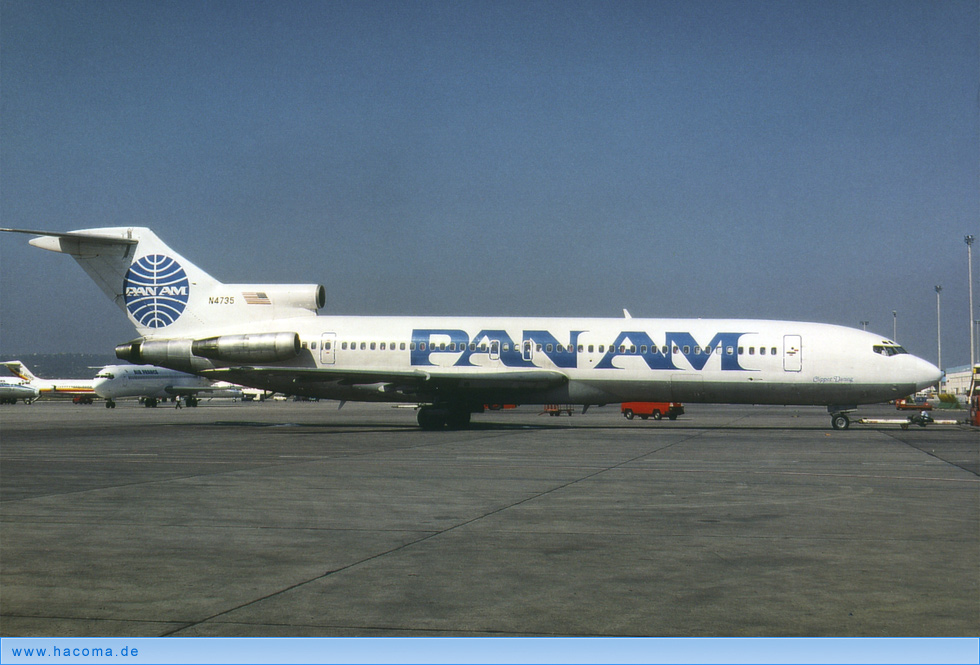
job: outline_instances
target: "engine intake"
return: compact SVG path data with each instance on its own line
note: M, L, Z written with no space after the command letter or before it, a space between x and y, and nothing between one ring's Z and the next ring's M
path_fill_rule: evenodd
M230 335L219 336L193 341L190 350L194 355L224 362L246 362L251 363L274 362L292 359L299 355L301 348L299 335L294 332L281 332L277 333L265 333Z

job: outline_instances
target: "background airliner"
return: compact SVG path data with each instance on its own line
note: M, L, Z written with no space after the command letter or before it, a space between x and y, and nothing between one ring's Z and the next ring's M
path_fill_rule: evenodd
M148 407L155 407L160 399L183 399L187 406L193 407L198 405L198 400L200 396L238 398L242 397L242 389L224 381L215 381L202 377L162 367L129 365L108 365L99 370L94 381L94 388L96 395L106 399L106 408L115 408L115 399L128 398L143 398L143 404Z
M15 404L20 399L29 404L39 397L39 390L30 385L29 381L12 376L10 377L0 377L0 404Z
M127 315L140 337L116 347L117 357L130 362L156 365L271 391L341 400L414 402L419 405L418 422L424 428L465 427L485 403L572 403L587 406L628 401L662 401L826 405L836 429L849 427L847 412L861 405L905 396L939 381L941 370L889 340L868 332L828 324L762 320L319 316L326 294L322 285L223 284L171 249L146 227L113 227L63 233L9 229L2 230L36 235L30 245L71 255Z
M36 376L19 360L0 362L0 365L4 367L25 386L37 391L36 397L43 398L59 398L74 399L88 403L91 403L96 396L92 379L43 379Z

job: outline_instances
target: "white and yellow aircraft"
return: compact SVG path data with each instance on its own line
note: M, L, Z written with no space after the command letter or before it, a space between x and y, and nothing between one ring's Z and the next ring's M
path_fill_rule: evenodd
M20 360L0 361L0 366L4 367L24 386L37 392L32 399L25 396L25 403L37 398L55 398L72 399L77 402L91 404L96 396L93 385L94 379L45 379L35 376Z
M40 236L29 241L33 246L71 255L127 315L140 337L116 347L116 356L129 362L157 365L270 391L340 400L413 402L419 405L418 422L423 428L464 427L488 403L600 405L628 401L667 401L827 406L834 428L848 428L848 412L857 406L903 397L938 381L941 370L891 341L868 332L828 324L762 320L445 317L320 316L316 313L326 304L322 285L223 284L171 249L146 227L118 227L73 231L68 233L3 229Z

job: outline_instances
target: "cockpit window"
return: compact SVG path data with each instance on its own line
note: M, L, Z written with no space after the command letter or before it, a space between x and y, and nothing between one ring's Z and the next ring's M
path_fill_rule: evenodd
M885 356L891 356L909 353L903 347L896 345L875 345L873 348L875 353L878 353Z

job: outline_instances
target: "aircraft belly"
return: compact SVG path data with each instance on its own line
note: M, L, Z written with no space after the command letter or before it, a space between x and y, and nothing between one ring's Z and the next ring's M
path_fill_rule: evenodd
M543 390L508 387L462 387L437 393L402 391L392 384L346 385L339 382L302 386L288 381L266 387L282 392L336 400L391 402L422 402L442 400L475 403L510 403L533 404L558 403L589 404L608 404L626 401L669 401L699 403L811 404L818 405L864 403L888 400L914 393L914 385L893 386L885 393L880 385L854 384L829 386L818 384L754 381L748 386L746 382L708 381L693 377L676 380L656 381L645 380L605 381L573 380L564 385Z

